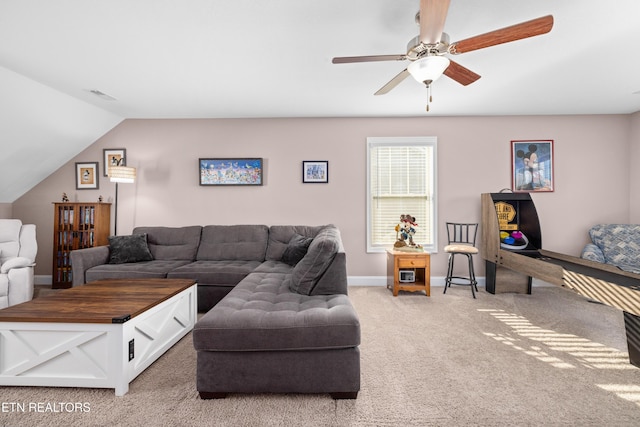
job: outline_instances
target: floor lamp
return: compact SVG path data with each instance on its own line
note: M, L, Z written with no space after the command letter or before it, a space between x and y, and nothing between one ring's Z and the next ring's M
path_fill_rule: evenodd
M136 170L134 167L120 166L110 166L108 172L109 178L111 182L115 182L115 206L114 231L114 235L117 235L117 223L118 201L118 183L134 183L136 176Z

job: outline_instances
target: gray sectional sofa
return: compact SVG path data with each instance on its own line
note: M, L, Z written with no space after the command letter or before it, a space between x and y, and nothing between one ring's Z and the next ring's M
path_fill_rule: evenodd
M110 245L72 251L73 286L97 280L110 279L158 277L195 279L198 284L198 310L205 313L196 324L193 333L194 346L197 352L197 388L202 398L221 398L230 393L329 393L335 398L356 398L360 387L360 326L358 317L347 295L346 257L339 230L333 225L322 226L209 225L181 227L136 227L130 236L115 236L110 239Z

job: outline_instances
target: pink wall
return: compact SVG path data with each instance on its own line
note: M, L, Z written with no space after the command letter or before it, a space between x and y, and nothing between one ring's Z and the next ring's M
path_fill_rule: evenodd
M13 204L9 203L0 203L0 218L3 219L8 219L12 218L12 216Z
M341 229L348 257L348 275L353 276L385 276L384 254L366 254L365 212L366 136L438 136L439 248L445 244L444 221L480 221L480 194L510 187L510 139L555 139L555 192L533 195L541 221L544 248L577 256L586 241L588 227L599 222L628 222L630 218L630 144L634 134L633 155L639 160L638 140L640 119L637 115L376 118L133 120L126 120L13 204L13 214L24 221L37 223L40 249L36 274L50 275L52 235L53 202L65 191L72 200L96 201L101 194L108 202L113 200L114 185L101 175L99 190L75 190L74 161L99 161L102 175L102 148L127 148L128 165L138 167L138 181L134 184L121 184L119 188L118 233L127 235L136 225L247 224L337 224ZM202 187L198 185L198 157L240 157L264 157L266 167L263 187ZM303 160L329 160L329 184L301 184L301 164ZM443 276L446 270L446 256L441 252L432 256L432 277ZM478 273L484 274L483 264L477 259ZM635 206L635 217L640 210Z
M640 111L631 116L630 156L629 154L630 188L629 196L630 202L630 223L640 223L640 197L638 196L640 193L640 168L637 166L640 165Z

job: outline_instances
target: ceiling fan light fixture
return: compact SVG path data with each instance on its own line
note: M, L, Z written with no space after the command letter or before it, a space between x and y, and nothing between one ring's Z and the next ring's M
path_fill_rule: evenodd
M450 64L450 60L443 56L432 56L427 56L410 63L407 69L409 72L418 82L428 84L438 79L444 72Z

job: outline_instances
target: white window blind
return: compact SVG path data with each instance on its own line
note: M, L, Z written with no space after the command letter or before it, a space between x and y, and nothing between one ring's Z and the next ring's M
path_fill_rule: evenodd
M434 252L436 247L435 224L435 199L434 195L435 181L436 137L422 137L408 138L400 137L396 138L367 138L368 161L367 222L367 252L378 252L391 247L396 239L395 227L400 221L400 215L409 214L416 218L418 225L413 241Z

